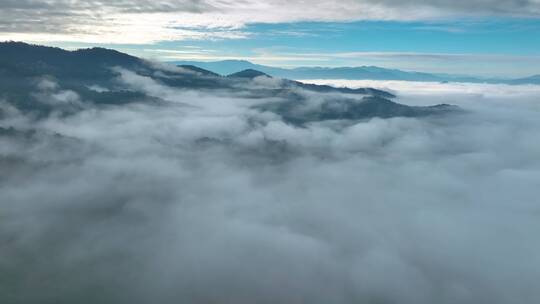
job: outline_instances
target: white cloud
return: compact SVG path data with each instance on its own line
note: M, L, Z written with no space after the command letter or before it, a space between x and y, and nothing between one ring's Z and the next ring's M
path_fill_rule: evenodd
M445 102L459 105L465 107L486 106L480 102L485 101L493 105L500 103L507 106L513 106L509 103L513 100L520 100L519 107L527 106L536 107L540 106L537 102L537 98L540 94L540 85L519 85L497 84L467 83L448 83L426 82L398 81L362 80L301 80L306 83L325 84L340 87L350 87L354 88L371 87L384 90L392 91L399 95L399 99L404 99L405 103L415 105L427 105L439 102Z
M207 302L218 303L349 303L353 302L406 303L536 303L540 294L534 283L540 272L540 247L533 232L540 230L537 205L540 174L540 145L536 139L540 128L539 88L534 86L376 82L368 84L395 89L403 102L420 104L446 101L462 105L470 113L451 117L375 119L353 123L314 123L302 129L285 124L275 115L254 111L251 106L264 100L240 98L224 91L215 94L177 90L128 71L121 71L119 82L167 101L159 104L140 104L89 108L73 115L37 120L1 120L2 126L40 129L36 143L0 136L0 242L0 296L8 301L30 303L52 302L149 303ZM58 133L65 137L46 135Z
M26 0L22 1L0 1L0 39L10 39L43 42L62 41L96 43L128 43L141 44L161 41L191 39L233 39L244 38L246 34L238 30L248 23L271 23L305 21L397 20L427 20L460 16L486 16L493 15L538 17L540 13L540 4L537 0L513 1L488 0L484 1L437 1L421 0L399 1L348 0L337 2L321 1L285 1L281 0L261 1L257 0L231 1L215 0L193 1L148 1L144 0L130 1L76 1L56 0L44 2Z
M33 94L37 99L39 101L43 103L55 106L63 106L78 107L82 106L81 100L79 95L75 91L69 90L62 90L59 86L54 80L46 78L38 80L37 86L38 90Z

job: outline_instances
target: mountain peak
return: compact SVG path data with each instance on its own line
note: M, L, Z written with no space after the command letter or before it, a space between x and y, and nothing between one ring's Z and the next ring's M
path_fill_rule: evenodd
M247 78L252 79L258 77L263 76L267 77L272 78L272 77L265 73L257 70L251 69L247 69L242 71L228 75L227 77L234 78Z
M192 65L178 65L178 67L186 69L200 74L204 76L216 77L220 77L220 75L211 71L205 69Z

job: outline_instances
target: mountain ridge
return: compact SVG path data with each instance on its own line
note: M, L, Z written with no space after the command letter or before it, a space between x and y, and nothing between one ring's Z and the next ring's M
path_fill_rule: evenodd
M294 79L337 79L360 80L391 80L414 81L439 82L459 82L505 84L540 84L540 74L527 77L513 79L493 78L485 78L470 76L446 74L440 74L411 71L405 71L397 69L390 69L374 66L342 67L310 67L282 68L257 64L244 60L224 60L207 62L199 61L175 61L170 63L177 64L188 64L209 70L222 75L229 75L241 71L250 69L257 70L275 77Z
M284 122L300 126L309 123L331 120L359 120L377 117L383 118L402 117L421 117L459 112L460 108L444 105L437 105L425 107L417 107L401 104L391 99L396 97L392 93L371 88L344 88L304 83L297 81L273 77L261 71L250 69L225 77L193 65L167 66L159 63L151 62L110 49L96 48L68 51L57 48L9 42L0 44L0 100L4 100L22 113L30 113L37 117L46 117L53 113L65 115L71 115L90 106L121 106L132 102L155 103L167 102L166 97L147 90L143 87L123 82L122 75L132 75L127 78L141 77L171 91L191 90L217 96L227 95L231 98L246 98L253 101L252 109L277 114ZM271 81L259 81L260 76L269 77ZM0 120L3 114L0 108Z

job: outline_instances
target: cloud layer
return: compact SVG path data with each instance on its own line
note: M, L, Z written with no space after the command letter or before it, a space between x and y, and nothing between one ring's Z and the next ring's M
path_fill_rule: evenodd
M354 123L342 121L315 123L301 129L283 123L277 116L250 109L258 101L225 93L215 94L177 90L128 71L120 71L118 82L164 100L160 103L99 107L89 107L73 115L35 120L3 105L0 127L31 131L19 136L0 136L0 299L2 303L331 303L534 303L540 300L536 283L540 277L540 249L534 233L540 229L538 198L540 175L540 144L536 140L539 128L538 87L517 87L420 83L410 86L394 84L401 101L420 104L439 100L462 105L470 113L445 118L415 119L375 119ZM43 81L35 91L54 102L81 102L53 83Z
M267 23L309 21L395 20L425 20L452 17L497 15L502 16L540 17L540 2L536 0L517 0L507 1L495 0L473 1L420 0L398 1L348 0L337 3L325 1L285 1L281 0L263 1L254 0L236 1L211 0L157 1L138 0L134 1L75 1L59 0L43 1L25 0L21 1L1 0L0 5L0 39L8 39L38 41L70 41L98 43L148 43L168 40L241 38L247 35L237 30L247 23Z

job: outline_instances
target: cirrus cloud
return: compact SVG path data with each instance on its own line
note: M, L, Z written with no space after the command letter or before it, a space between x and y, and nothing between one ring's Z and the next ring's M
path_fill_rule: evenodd
M399 1L348 0L336 2L320 1L285 1L281 0L261 1L256 0L234 1L203 0L173 1L122 0L112 1L72 1L60 0L40 1L26 0L22 1L2 0L0 4L0 39L43 41L67 41L95 43L151 43L161 41L191 39L219 39L244 38L245 34L237 30L250 23L272 23L306 21L398 20L424 20L463 16L486 16L490 15L540 17L540 2L536 0L524 0L502 1L498 0L466 1L419 0Z

